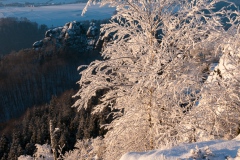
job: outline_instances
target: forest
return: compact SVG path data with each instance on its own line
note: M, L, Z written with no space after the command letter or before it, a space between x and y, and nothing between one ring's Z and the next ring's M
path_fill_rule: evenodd
M230 1L216 0L190 0L120 1L100 0L101 5L109 5L117 8L116 14L114 14L109 22L102 21L100 32L95 30L93 22L87 26L85 32L79 32L78 38L83 36L87 41L78 41L80 46L86 46L86 49L75 49L69 46L58 47L66 43L52 43L48 47L48 39L52 41L52 36L45 35L46 42L42 48L32 49L26 49L3 56L0 62L1 105L1 120L0 131L1 137L0 159L35 158L48 157L49 160L64 159L111 160L120 159L124 153L149 151L166 147L176 146L183 143L192 143L220 139L230 140L240 135L239 111L240 101L240 62L239 48L240 40L240 13L237 6ZM68 38L76 34L72 23L67 25L68 28L63 37ZM91 47L93 40L102 42L100 48ZM42 153L40 148L47 144L51 152ZM96 3L96 0L90 0L83 11L83 15L92 3ZM97 37L90 33L100 33ZM52 30L45 32L53 34ZM24 113L21 117L19 113Z
M1 112L0 119L0 135L1 139L0 146L0 159L8 160L9 159L16 159L21 155L33 155L35 148L35 144L44 144L50 142L49 125L49 120L52 119L55 125L62 128L64 134L57 138L62 137L61 144L65 144L64 152L73 148L77 139L89 138L95 136L102 135L98 126L96 126L98 119L103 119L98 116L90 116L89 111L83 111L77 114L76 109L70 108L74 101L71 97L76 93L77 86L76 83L80 76L76 68L80 65L87 65L92 61L100 58L99 50L89 50L85 49L77 50L73 47L65 44L60 49L54 39L52 43L47 43L45 48L39 49L31 48L32 44L37 40L43 39L45 32L49 29L42 25L40 26L25 19L22 21L15 18L3 18L0 23L4 32L0 32L0 34L5 35L6 39L1 36L3 42L1 46L9 46L12 51L6 49L1 47L4 51L0 60L0 108ZM87 32L90 22L86 21L83 22L85 28L82 34L86 37ZM11 41L18 42L22 42L26 45L11 45ZM100 21L95 21L96 27L107 20ZM25 30L20 28L14 28L22 25ZM86 47L87 40L81 47ZM69 125L72 125L71 129L69 131Z
M40 27L37 23L31 22L25 18L20 18L20 19L12 17L8 17L6 18L1 18L0 21L0 45L1 43L0 52L0 58L4 55L14 51L18 51L22 49L30 48L32 47L32 43L39 39L40 39L44 38L45 31L47 30L47 26L45 25L40 25Z

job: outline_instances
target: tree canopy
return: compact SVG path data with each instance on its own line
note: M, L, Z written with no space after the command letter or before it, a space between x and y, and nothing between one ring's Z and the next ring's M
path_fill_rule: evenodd
M109 5L117 8L117 13L111 17L110 23L102 25L101 31L104 35L112 37L105 47L101 54L105 60L92 62L86 69L81 72L81 78L79 82L80 88L78 93L74 96L79 98L73 106L79 110L83 108L87 109L93 98L97 96L100 97L98 104L94 107L93 114L97 114L102 112L107 108L112 111L108 116L113 117L113 122L101 125L109 130L104 139L106 146L104 159L118 159L123 153L131 151L143 151L183 142L199 141L203 138L199 134L203 131L210 135L214 133L209 130L205 131L205 128L201 125L202 121L210 128L215 126L203 119L196 117L197 113L201 117L212 117L211 112L198 112L198 110L214 110L214 104L208 103L204 105L197 105L202 101L207 88L207 97L222 92L227 95L226 87L207 87L208 80L211 71L210 67L212 63L219 60L226 53L223 49L234 35L238 35L239 29L239 12L229 10L228 6L236 6L232 3L226 3L229 5L218 9L217 7L221 0L124 0L118 1L102 0L101 5ZM238 99L239 104L239 91L231 90ZM88 6L96 1L90 0L87 5L84 11L85 12ZM229 124L228 120L221 119L222 123ZM223 99L224 102L229 103L232 99ZM237 44L238 40L236 38L234 44ZM218 127L224 130L223 125ZM234 50L239 46L234 45ZM226 110L227 115L230 110ZM229 27L226 27L226 21ZM228 134L225 129L224 133ZM99 91L103 92L99 95Z

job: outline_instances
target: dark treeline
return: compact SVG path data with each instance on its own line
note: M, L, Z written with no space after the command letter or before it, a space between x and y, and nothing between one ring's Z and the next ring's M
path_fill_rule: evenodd
M75 88L77 87L76 83L80 78L79 71L76 70L79 65L90 63L93 59L96 59L99 55L97 51L92 51L88 53L80 53L76 51L69 49L59 50L54 52L50 55L43 56L42 51L37 51L30 49L22 50L18 52L9 54L3 57L0 61L0 123L13 118L19 117L27 108L32 106L46 103L50 100L52 95L57 95L63 92L68 89Z
M57 144L61 146L65 145L63 152L73 149L77 139L81 139L99 136L102 136L107 132L99 128L99 124L104 124L108 120L102 115L91 115L91 107L87 110L82 109L78 113L75 108L71 108L74 102L72 96L77 91L71 90L65 91L60 97L53 96L49 104L47 104L31 108L29 108L21 118L16 120L13 120L9 123L1 124L0 127L4 128L0 133L0 160L17 160L17 157L21 155L33 155L35 148L35 144L41 144L50 143L49 125L49 121L53 120L55 128L61 129L56 138ZM94 99L93 102L90 106L94 105Z
M40 25L40 26L36 23L34 22L30 22L28 19L24 18L19 18L21 19L15 18L11 18L7 17L9 18L0 18L0 57L13 51L18 51L22 49L29 48L31 48L33 43L37 40L44 38L44 34L47 29L47 25Z
M55 126L61 130L57 138L58 145L65 145L63 152L73 149L76 139L83 139L103 135L107 132L100 129L99 124L103 124L112 120L100 115L91 116L91 112L92 106L98 103L98 98L93 99L89 109L78 112L71 107L74 102L72 96L76 93L72 90L77 90L78 86L76 83L80 78L79 71L77 71L77 67L84 64L88 64L92 61L100 58L99 50L91 50L83 49L81 52L73 47L69 46L63 46L59 48L56 44L53 38L51 45L48 45L43 48L33 49L25 49L9 53L6 51L4 56L2 51L9 47L9 51L18 50L18 48L14 46L14 42L22 42L21 38L25 38L29 35L32 39L37 32L43 37L47 26L38 27L37 24L26 21L19 21L14 18L8 18L0 20L0 33L11 40L5 40L1 42L4 37L0 35L0 126L0 160L14 160L20 155L33 155L36 143L41 144L47 143L50 144L49 125L49 121L53 120ZM25 28L19 29L19 35L16 34L16 39L6 36L10 30L15 30L14 27L23 25L30 24ZM33 40L29 40L29 47L37 40L42 39L38 37ZM83 22L85 28L89 27L89 21ZM103 21L95 21L96 25L99 26ZM29 31L35 27L32 26L36 26L35 31ZM25 48L22 43L19 48ZM28 28L25 34L23 30Z
M59 48L53 37L43 48L33 49L26 49L0 56L0 122L4 122L13 118L17 118L29 107L46 103L50 101L52 95L57 95L64 92L65 90L78 87L76 83L80 78L79 71L77 71L78 66L85 64L88 64L92 61L100 58L99 50L89 50L87 45L89 45L87 40L78 45L83 48L80 52L78 47L64 45ZM5 29L11 28L16 22L16 25L25 24L32 24L37 29L37 24L26 21L21 21L17 22L17 20L9 18L10 19L2 19L2 23L9 23L9 25L2 25L10 27ZM86 32L90 22L88 21L82 22ZM107 20L102 20L100 21L95 21L96 25L99 27L101 23ZM40 30L43 32L47 29L43 26ZM27 34L33 35L29 28ZM82 33L83 38L87 33ZM13 44L9 41L9 45ZM13 28L9 30L15 30ZM22 37L25 37L23 33Z

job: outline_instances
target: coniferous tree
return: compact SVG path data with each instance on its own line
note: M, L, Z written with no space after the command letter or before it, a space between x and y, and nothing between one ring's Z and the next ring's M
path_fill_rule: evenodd
M10 145L9 141L5 135L2 135L0 139L0 158L4 158L6 156L4 156L6 152L10 151L9 150L9 143Z
M13 131L12 141L8 156L8 159L17 160L18 156L22 155L23 154L23 150L21 144L22 146L22 141L21 137L22 138L20 133L15 131L14 133Z

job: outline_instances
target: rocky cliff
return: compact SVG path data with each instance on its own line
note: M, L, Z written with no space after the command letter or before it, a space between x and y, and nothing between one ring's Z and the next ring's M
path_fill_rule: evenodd
M16 53L11 53L0 60L0 116L0 122L2 122L20 116L27 108L32 106L46 103L50 100L52 95L58 95L64 92L66 89L77 88L76 82L80 79L79 71L76 70L78 66L87 64L100 57L99 51L94 49L99 33L98 28L93 22L88 26L77 21L73 21L65 24L63 27L59 27L47 30L43 39L35 42L33 45L33 49L28 49L22 50Z
M94 24L96 23L91 22L89 27L86 31L87 25L77 21L72 21L74 22L69 22L64 25L63 27L59 27L47 30L45 34L45 38L39 41L37 41L33 44L33 48L36 50L42 49L48 51L49 46L52 46L52 49L64 49L67 47L75 50L79 52L89 51L89 50L93 49L98 38L99 32L99 28Z

